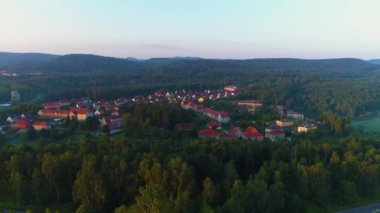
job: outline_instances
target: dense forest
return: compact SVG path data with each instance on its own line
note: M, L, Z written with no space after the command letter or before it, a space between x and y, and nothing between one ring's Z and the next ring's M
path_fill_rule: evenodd
M0 134L0 203L6 201L34 212L46 211L69 212L300 212L329 212L334 205L346 205L361 198L366 199L378 196L380 189L380 150L379 137L359 134L350 128L350 120L365 115L377 113L380 102L380 67L371 63L355 59L310 60L288 59L222 60L211 60L192 58L152 59L144 61L129 59L118 59L88 55L48 56L3 66L10 71L18 73L17 77L0 77L0 103L8 102L11 89L21 93L22 102L0 112L0 118L3 122L9 114L36 113L41 102L87 96L95 100L130 97L140 94L148 94L160 89L178 89L199 90L222 87L233 83L244 89L241 94L227 100L256 99L267 105L283 105L320 120L324 124L318 131L305 135L297 135L291 139L273 143L267 140L260 142L198 138L197 132L184 130L184 123L195 122L193 113L184 110L177 105L159 105L139 104L120 109L124 116L125 128L118 135L109 135L107 129L103 129L99 135L87 134L83 137L66 139L75 131L93 130L99 121L89 119L80 124L67 118L64 122L66 129L36 132L32 128L23 133L24 141L31 142L20 145L7 145L8 136ZM269 110L256 117L258 127L262 129L273 111ZM42 72L38 75L27 74L35 71ZM213 103L223 106L223 102Z
M195 139L189 140L144 138L136 139L128 138L111 142L106 134L98 139L88 136L77 142L61 144L52 143L33 148L26 146L8 146L0 149L1 168L0 180L1 184L0 190L1 197L10 198L21 204L37 204L44 206L55 204L75 203L74 209L78 212L151 212L243 212L251 211L258 212L304 212L309 202L322 211L331 203L349 203L360 197L368 197L378 192L380 182L379 175L380 152L378 143L363 140L353 137L347 137L338 139L299 138L295 141L286 143L260 143Z

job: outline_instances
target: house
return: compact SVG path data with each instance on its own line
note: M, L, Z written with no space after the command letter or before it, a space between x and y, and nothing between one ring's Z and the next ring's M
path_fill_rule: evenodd
M137 95L131 100L134 102L143 102L145 99L143 95Z
M218 139L219 137L219 133L214 129L204 129L199 131L199 136L202 137L209 137Z
M45 109L61 109L63 107L69 106L70 104L70 102L61 100L60 101L54 102L47 102L42 104L42 107Z
M207 126L208 126L208 128L212 129L216 129L221 128L221 125L218 123L214 121L210 121L212 122L209 122Z
M294 125L294 121L287 119L282 119L280 120L276 120L275 124L278 126L283 127L289 127Z
M90 98L86 97L80 97L82 98L75 99L73 100L78 108L86 107L90 106L90 105L92 101Z
M9 117L5 120L9 123L11 123L15 122L16 119L11 117L12 116L7 116Z
M206 115L208 117L221 123L227 123L231 120L230 119L229 113L225 112L220 112L209 108L205 108L204 111L204 115Z
M220 112L222 113L219 113L217 120L218 122L223 123L227 123L231 120L230 119L229 113L225 112Z
M50 129L50 125L48 125L48 123L44 121L36 121L32 123L33 128L37 131L41 131L43 129L48 130L46 129Z
M119 111L115 110L114 110L110 112L110 115L117 116L121 115L120 114Z
M233 133L236 138L238 138L242 137L242 132L240 127L234 127L233 129L232 127L231 133Z
M264 105L260 102L255 100L248 100L244 101L239 101L238 104L240 106L254 108L259 108L263 106Z
M124 122L123 118L120 116L105 116L107 117L103 117L101 121L101 126L107 126L109 129L111 134L121 131L122 125L123 127Z
M104 108L110 104L110 101L106 100L99 100L101 101L97 101L96 103L93 103L93 108L95 109L99 109Z
M312 130L313 130L317 129L317 125L315 123L309 122L311 123L308 123L298 126L297 131L299 133L306 133Z
M81 109L76 110L76 114L78 121L84 121L89 117L93 117L94 115L94 113L90 110L85 108L81 108Z
M94 113L95 116L100 116L104 113L99 109L97 109Z
M292 119L298 120L302 120L304 119L304 115L301 113L296 112L292 111L288 111L287 114L288 117Z
M46 109L42 109L44 110L39 110L37 114L39 115L37 116L48 118L52 118L63 119L67 117L73 118L75 117L75 113L71 110L62 110Z
M119 109L120 108L116 105L107 105L106 107L105 105L105 109L107 112L112 111L116 111L114 110L118 111Z
M11 128L16 129L25 129L29 128L31 124L29 119L20 119L18 120L12 124L11 123Z
M124 105L128 103L128 99L124 97L122 97L115 100L115 105L119 106Z
M285 132L283 128L279 126L272 126L265 129L265 138L267 138L272 141L281 140L281 139L285 139Z
M256 128L252 126L248 126L246 130L242 133L242 137L243 139L254 140L260 141L263 140L264 137L263 136L260 132L258 132Z
M237 86L231 85L227 86L225 86L224 89L225 91L230 92L236 92L237 90Z
M155 96L162 97L163 97L165 93L163 92L165 91L156 91L155 94Z
M226 132L222 134L222 137L225 139L235 139L236 138L234 134L231 132Z
M204 107L205 106L201 104L197 104L192 102L188 102L187 104L182 103L181 106L181 107L185 109L189 109L193 110L197 112L199 112L203 111Z

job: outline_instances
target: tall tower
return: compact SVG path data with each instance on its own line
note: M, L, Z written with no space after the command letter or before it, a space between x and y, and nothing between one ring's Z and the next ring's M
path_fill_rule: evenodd
M15 103L13 102L19 102L20 100L20 95L18 91L11 91L11 102Z

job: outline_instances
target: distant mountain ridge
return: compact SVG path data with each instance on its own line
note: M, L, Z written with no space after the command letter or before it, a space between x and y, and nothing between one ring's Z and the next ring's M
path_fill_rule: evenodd
M58 55L39 53L16 53L4 52L0 52L0 69L3 68L7 68L14 65L18 64L35 63L42 62L46 62L55 58L59 57Z
M380 59L371 59L373 60L368 60L368 62L378 65L380 65Z
M11 70L22 72L23 71L60 72L115 72L130 71L147 70L155 68L159 68L163 70L176 71L196 70L200 71L219 70L232 71L237 69L245 71L269 70L298 70L321 71L334 71L351 72L365 70L372 70L380 68L374 61L365 61L360 59L350 58L326 59L306 59L284 58L245 59L244 60L230 59L205 59L197 57L154 58L143 60L132 58L118 58L87 54L71 54L62 56L36 53L0 53L0 70L2 66Z

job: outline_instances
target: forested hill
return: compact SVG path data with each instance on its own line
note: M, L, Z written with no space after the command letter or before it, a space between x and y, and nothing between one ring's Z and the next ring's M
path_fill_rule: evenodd
M170 71L210 71L214 70L223 71L241 71L245 72L258 71L286 71L290 70L309 71L329 71L348 72L367 71L379 68L380 66L370 62L358 59L351 58L311 60L305 59L280 58L266 59L229 60L227 59L205 59L194 57L153 58L146 60L132 60L129 58L117 58L92 55L76 54L61 56L55 56L51 55L43 57L39 60L31 61L27 61L19 59L20 63L14 60L10 63L12 60L0 56L0 61L8 62L7 68L13 71L24 71L59 72L120 72L127 71L150 70L157 68Z
M0 69L2 68L6 68L11 67L15 65L30 63L45 62L49 61L60 56L56 55L39 53L18 53L0 52Z
M369 60L369 62L375 64L380 65L380 59L371 59L373 60Z
M338 71L345 72L368 71L378 69L380 66L358 59L351 58L333 59L324 59L314 60L302 59L282 58L274 59L259 59L237 60L212 60L208 59L200 60L183 60L174 62L165 66L166 69L176 69L180 70L182 68L196 70L228 70L251 71L286 71L290 70L295 71Z

